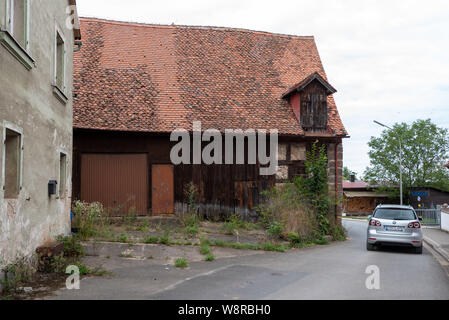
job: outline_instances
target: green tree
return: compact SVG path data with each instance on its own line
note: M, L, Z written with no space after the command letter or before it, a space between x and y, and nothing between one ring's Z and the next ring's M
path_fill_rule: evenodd
M449 190L449 171L442 166L448 158L449 139L448 130L437 126L429 120L417 120L411 125L404 123L395 124L391 130L385 130L379 138L372 137L368 144L371 149L369 153L370 161L370 165L365 172L365 179L370 181L383 182L392 185L399 185L400 177L400 164L399 141L402 141L402 154L404 199L410 199L410 187L434 187L446 190ZM396 188L396 194L399 195L399 191Z
M328 219L331 202L329 194L327 167L328 161L325 146L318 147L318 143L314 142L311 152L307 152L307 158L305 162L306 172L305 177L298 177L293 181L299 192L306 202L316 211L318 224L322 233L325 234L329 233L330 223Z

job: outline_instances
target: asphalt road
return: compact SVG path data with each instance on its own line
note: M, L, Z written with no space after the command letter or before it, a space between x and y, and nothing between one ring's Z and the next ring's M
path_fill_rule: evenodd
M426 249L422 255L415 254L406 249L395 248L371 252L366 251L365 244L366 222L358 221L344 221L350 240L329 245L297 250L286 253L269 253L218 260L211 263L192 263L188 270L167 269L162 266L137 266L113 270L115 276L111 278L89 278L81 281L81 290L59 291L53 299L172 299L176 300L205 299L224 299L228 300L247 299L371 299L449 299L449 278L444 270ZM378 266L380 289L366 289L366 280L369 276L366 272L367 266Z

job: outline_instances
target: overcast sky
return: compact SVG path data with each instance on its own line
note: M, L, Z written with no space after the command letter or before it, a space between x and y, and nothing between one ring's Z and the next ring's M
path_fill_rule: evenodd
M342 119L351 137L345 143L345 165L360 174L369 164L367 143L371 136L378 136L383 130L374 124L373 119L389 125L399 122L410 123L417 119L430 118L440 126L449 127L449 1L379 0L375 1L365 0L307 0L277 0L271 1L253 0L189 0L152 1L144 0L78 0L78 11L81 16L98 17L117 20L149 23L237 27L279 33L314 36L330 82L338 91L335 97Z

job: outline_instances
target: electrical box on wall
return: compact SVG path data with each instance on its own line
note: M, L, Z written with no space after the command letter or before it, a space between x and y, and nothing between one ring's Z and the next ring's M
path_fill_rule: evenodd
M57 181L53 180L50 180L48 184L48 192L49 196L56 195L57 185Z

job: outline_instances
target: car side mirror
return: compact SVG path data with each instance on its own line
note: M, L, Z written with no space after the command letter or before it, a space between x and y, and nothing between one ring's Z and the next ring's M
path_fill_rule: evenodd
M368 217L369 221L372 217L372 215L369 215Z
M418 221L423 221L423 218L421 217L417 218L420 220Z

